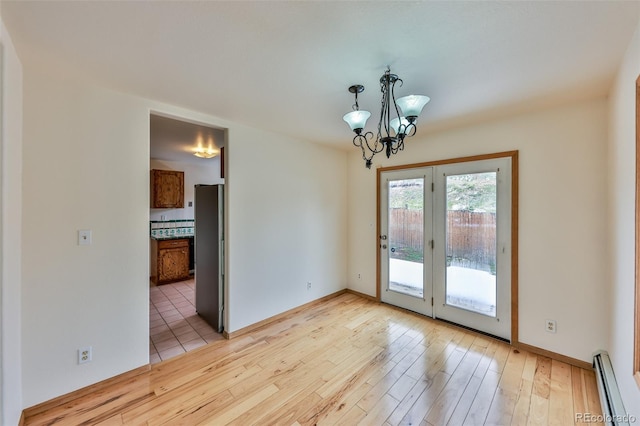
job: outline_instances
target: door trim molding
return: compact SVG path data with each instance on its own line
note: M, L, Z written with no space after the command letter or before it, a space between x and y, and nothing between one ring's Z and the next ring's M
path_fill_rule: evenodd
M381 256L379 248L381 231L381 220L380 209L381 205L380 190L381 174L384 172L459 163L501 158L511 158L512 165L511 200L511 246L512 250L511 261L511 345L519 344L518 327L518 258L519 253L518 240L518 218L519 170L518 166L519 150L494 153L471 156L394 166L378 168L376 176L376 300L381 302Z
M636 108L635 114L636 134L635 148L636 152L635 165L635 193L636 197L635 208L635 280L634 314L633 373L636 383L640 389L640 74L636 80L636 100L635 104Z

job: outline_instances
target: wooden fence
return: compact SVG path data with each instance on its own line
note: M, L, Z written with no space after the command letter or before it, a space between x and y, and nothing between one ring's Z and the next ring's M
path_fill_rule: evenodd
M471 267L495 273L496 248L496 213L485 213L465 211L447 211L447 236L446 249L448 265ZM416 260L407 257L407 253L422 253L424 244L423 227L423 211L404 209L390 209L389 226L389 246L394 249L393 257L409 260Z

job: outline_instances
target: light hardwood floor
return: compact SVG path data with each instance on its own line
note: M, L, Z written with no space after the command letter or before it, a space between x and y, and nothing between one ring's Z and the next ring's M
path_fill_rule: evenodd
M27 410L26 425L58 424L125 425L149 424L196 425L313 425L447 425L574 424L576 413L601 414L594 373L558 361L517 350L502 342L417 315L373 302L352 294L343 294L232 340L215 342L175 358L153 365L150 369L135 376L90 388L91 392L79 392L59 405L43 404L36 410Z

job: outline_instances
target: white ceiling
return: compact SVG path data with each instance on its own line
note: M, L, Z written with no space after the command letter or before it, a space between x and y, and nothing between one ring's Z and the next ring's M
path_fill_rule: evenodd
M225 143L225 134L224 130L158 115L150 115L150 159L176 161L200 164L206 164L212 160L193 156L197 148L219 152Z
M99 80L109 87L301 139L350 148L352 135L342 118L354 102L347 87L358 82L367 88L360 98L360 107L372 111L370 130L378 119L380 100L378 81L388 64L404 81L396 96L415 93L432 97L419 120L418 134L503 115L606 94L640 18L640 1L562 1L474 2L300 1L196 1L91 1L1 1L1 13L23 63L39 67L53 67Z

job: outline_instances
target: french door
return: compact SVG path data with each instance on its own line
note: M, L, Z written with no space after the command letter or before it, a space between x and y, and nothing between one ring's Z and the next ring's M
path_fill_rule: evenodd
M506 339L511 341L511 156L380 172L380 253L381 301L427 315L449 321Z
M432 296L433 258L431 254L433 200L431 194L433 179L431 168L423 168L384 173L384 183L381 179L380 193L382 202L381 226L382 232L380 236L381 275L384 286L381 292L381 301L402 307L428 316L432 315Z

